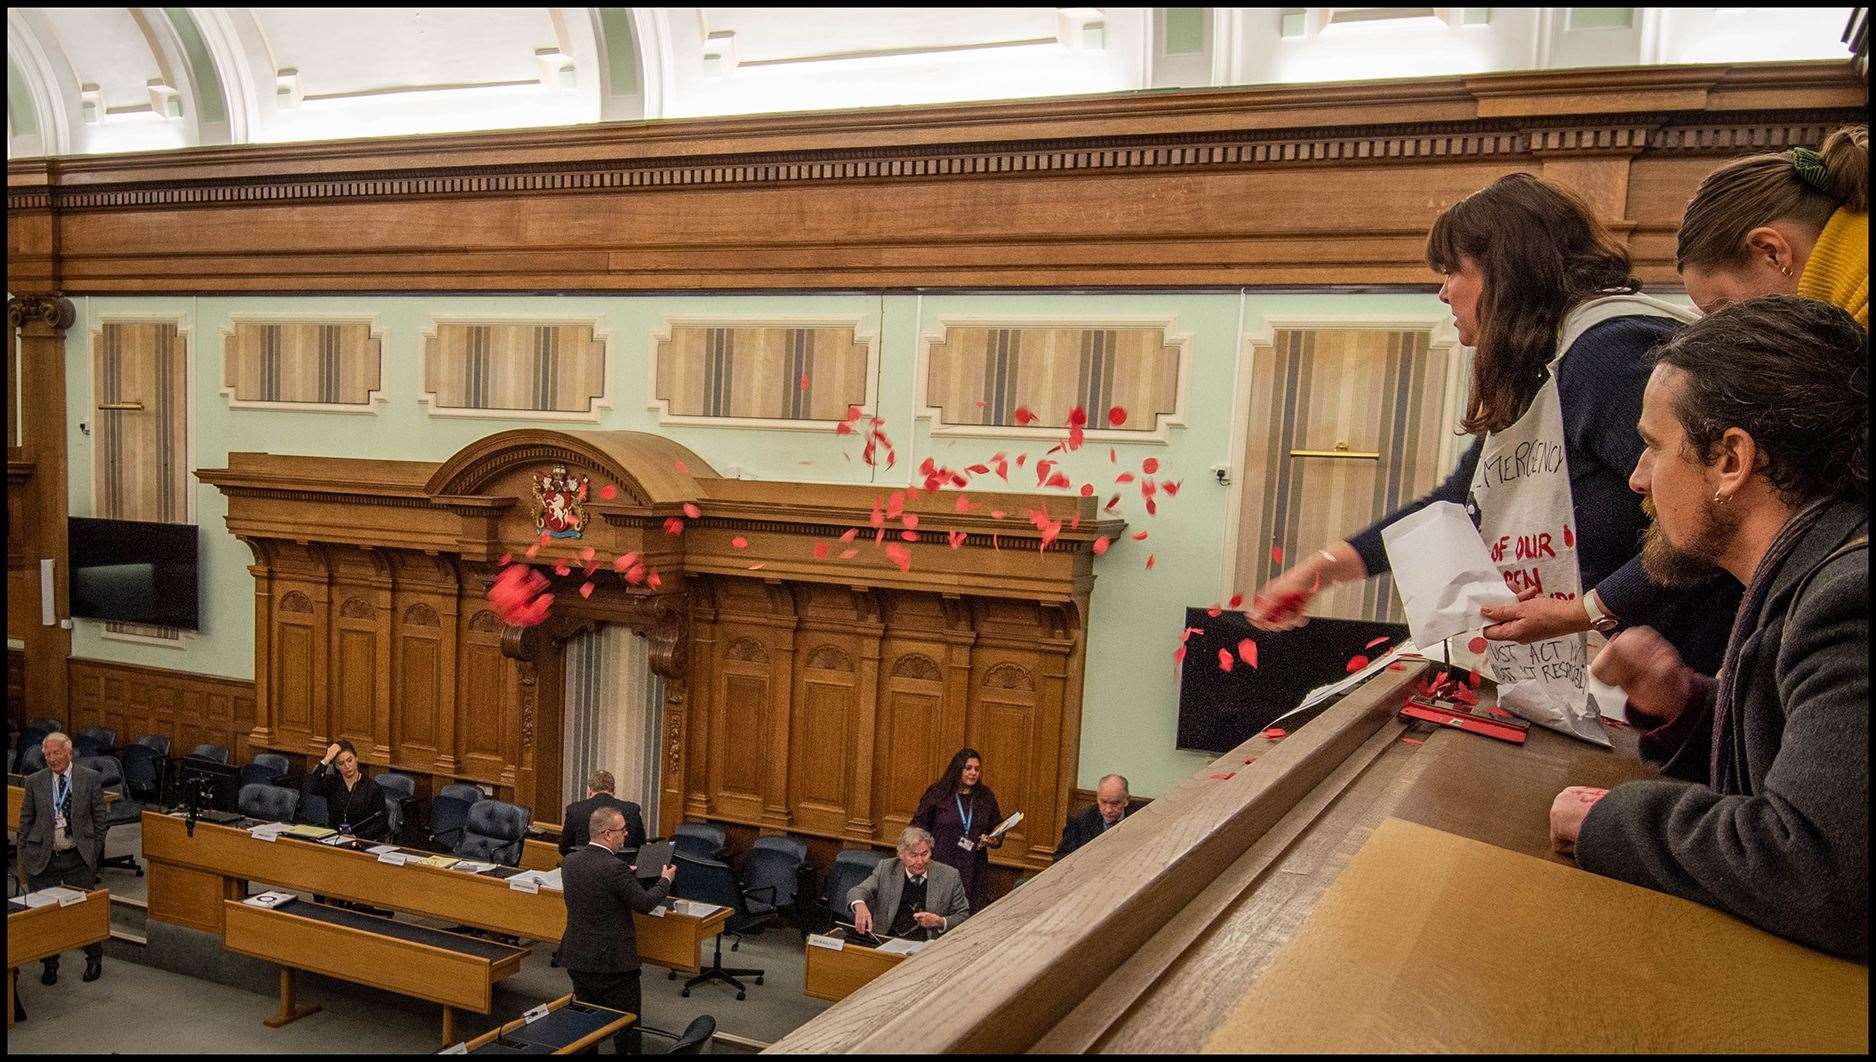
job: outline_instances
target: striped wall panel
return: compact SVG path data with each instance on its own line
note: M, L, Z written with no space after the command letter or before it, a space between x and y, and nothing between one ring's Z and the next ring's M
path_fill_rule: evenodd
M928 343L924 406L936 408L939 426L1016 427L1016 409L1026 407L1050 426L1065 424L1070 410L1078 405L1088 413L1090 428L1108 429L1107 411L1117 405L1127 412L1121 430L1148 433L1158 431L1160 418L1177 412L1182 348L1168 341L1163 327L1121 327L1101 328L975 325L947 325L941 337Z
M849 407L868 401L870 344L858 337L852 325L801 325L725 322L721 323L672 323L669 336L656 342L654 398L668 416L768 421L840 421Z
M235 404L277 404L368 408L373 395L382 388L382 341L372 331L372 321L278 321L237 321L232 332L224 332L224 391Z
M494 321L440 321L425 339L424 389L436 410L509 410L590 415L605 396L606 342L595 336L593 323Z
M1429 331L1343 328L1277 329L1272 344L1254 347L1249 429L1242 465L1242 494L1235 587L1249 592L1311 551L1333 544L1436 485L1447 470L1440 465L1448 358L1455 356L1446 346L1432 347ZM1315 599L1312 615L1398 621L1402 619L1390 577L1339 586ZM1374 458L1304 456L1297 451L1379 455Z
M94 394L93 513L98 517L155 522L186 523L190 522L187 377L188 353L176 322L111 322L92 333ZM106 630L175 640L180 635L175 630L109 623Z

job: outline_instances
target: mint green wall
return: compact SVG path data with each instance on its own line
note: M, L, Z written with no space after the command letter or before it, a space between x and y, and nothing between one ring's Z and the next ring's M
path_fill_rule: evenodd
M1122 505L1132 530L1148 529L1148 542L1121 541L1099 562L1089 628L1078 785L1089 788L1104 772L1124 772L1142 796L1162 793L1205 762L1206 757L1173 749L1178 688L1171 657L1187 605L1208 605L1230 594L1226 537L1234 491L1214 483L1210 466L1236 463L1233 419L1249 380L1240 374L1240 336L1268 335L1269 320L1346 319L1443 320L1446 312L1432 295L1206 294L876 296L261 298L92 297L77 299L78 319L67 344L71 504L74 515L92 513L92 439L78 428L93 421L90 335L104 316L179 318L191 351L190 467L223 467L230 451L439 461L489 433L525 425L660 432L685 443L721 470L733 465L752 478L906 486L926 454L954 468L1001 450L1042 455L1050 440L942 437L934 444L929 421L915 420L920 332L959 317L1166 321L1170 335L1191 337L1183 420L1165 442L1137 441L1117 446L1120 465L1136 469L1148 455L1161 460L1160 478L1184 479L1184 489L1147 519L1133 494ZM861 331L879 336L878 410L899 448L899 464L889 473L862 464L853 438L817 431L665 426L648 407L651 337L669 315L854 317ZM598 422L435 416L421 402L421 342L433 314L539 315L574 320L593 318L610 341L609 398ZM383 339L385 401L370 415L230 409L221 391L223 335L234 315L345 314L374 317ZM253 593L249 551L225 531L225 499L213 487L193 487L193 519L202 529L202 633L176 647L108 639L95 621L74 620L74 655L230 677L253 677ZM1071 479L1112 481L1105 440L1067 458ZM1158 555L1154 571L1142 568L1148 552Z

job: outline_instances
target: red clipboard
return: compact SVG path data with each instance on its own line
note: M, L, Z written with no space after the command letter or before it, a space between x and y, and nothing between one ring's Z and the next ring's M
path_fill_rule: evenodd
M1529 724L1523 720L1514 718L1507 720L1492 717L1485 708L1442 704L1411 696L1398 715L1403 718L1426 721L1519 745L1526 743Z

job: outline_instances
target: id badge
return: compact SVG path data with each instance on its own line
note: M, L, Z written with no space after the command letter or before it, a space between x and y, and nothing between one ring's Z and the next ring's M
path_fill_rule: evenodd
M962 850L970 851L974 851L974 845L971 839L967 837L960 837L958 841L958 845Z

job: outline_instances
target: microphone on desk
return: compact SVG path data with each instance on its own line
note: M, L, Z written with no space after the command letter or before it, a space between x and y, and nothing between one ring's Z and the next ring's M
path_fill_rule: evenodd
M351 824L342 823L339 829L340 833L349 836L357 836L357 830L369 824L375 819L379 818L385 814L384 808L373 812L357 823Z

